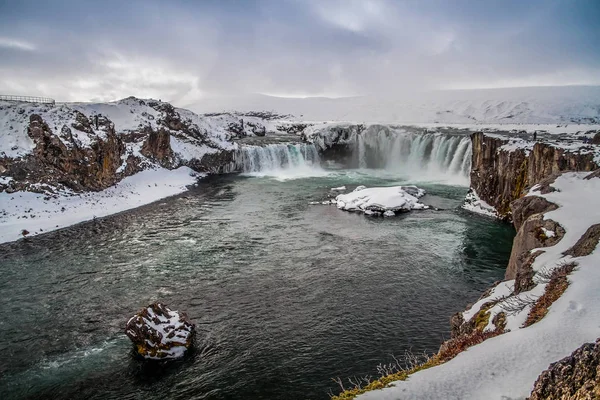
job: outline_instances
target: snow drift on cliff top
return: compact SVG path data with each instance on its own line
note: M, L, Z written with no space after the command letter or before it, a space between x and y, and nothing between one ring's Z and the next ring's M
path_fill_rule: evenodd
M566 86L562 87L542 87L437 91L418 93L402 93L392 97L382 97L368 96L337 98L285 98L262 95L242 95L227 97L208 98L185 106L197 112L207 112L229 110L247 111L258 110L271 110L283 114L292 114L303 120L355 121L389 123L436 123L459 124L509 123L530 124L600 124L600 86Z

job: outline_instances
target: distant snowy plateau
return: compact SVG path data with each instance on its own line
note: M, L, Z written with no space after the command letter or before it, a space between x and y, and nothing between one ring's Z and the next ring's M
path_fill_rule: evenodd
M207 98L184 106L196 112L207 112L227 110L249 111L254 110L271 110L280 114L291 114L305 120L318 121L348 121L372 123L455 125L466 126L479 125L500 126L505 130L512 125L517 129L522 125L556 125L585 124L600 125L600 86L567 86L565 87L539 87L496 89L435 91L418 93L408 92L386 97L363 96L339 98L285 98L257 95Z

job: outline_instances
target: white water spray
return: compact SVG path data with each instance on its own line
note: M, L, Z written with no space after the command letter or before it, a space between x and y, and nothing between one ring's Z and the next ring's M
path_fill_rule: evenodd
M289 143L287 144L271 144L264 146L242 146L237 152L235 156L236 169L245 174L257 176L271 176L283 179L288 179L311 176L325 175L325 171L320 168L320 158L317 149L313 144L301 143L293 144Z
M416 133L384 126L372 125L360 133L356 133L352 141L354 148L355 165L361 168L381 169L410 179L432 181L438 181L463 185L468 185L471 163L472 147L470 137L459 135L452 135L437 133Z

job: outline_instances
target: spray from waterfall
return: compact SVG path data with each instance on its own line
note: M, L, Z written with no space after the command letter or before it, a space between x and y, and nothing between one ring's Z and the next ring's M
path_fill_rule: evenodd
M305 143L271 144L264 146L242 146L236 153L235 158L236 170L241 171L243 174L255 176L269 176L284 180L305 177L327 175L320 165L320 158L317 149L313 144Z
M437 181L462 185L468 185L471 164L472 148L470 138L466 136L435 133L416 133L384 126L373 125L363 131L356 133L353 141L355 165L363 169L381 169L401 177L424 181Z

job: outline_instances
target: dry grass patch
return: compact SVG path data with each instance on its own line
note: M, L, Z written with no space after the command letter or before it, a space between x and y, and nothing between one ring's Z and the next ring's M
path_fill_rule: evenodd
M382 389L393 382L406 380L408 376L416 372L430 368L437 365L442 364L436 354L434 357L426 357L426 361L411 367L400 366L400 363L398 362L384 366L384 370L388 370L388 368L392 368L396 371L374 380L369 377L347 379L351 386L348 390L345 388L344 384L340 378L333 379L340 387L343 391L338 395L330 395L331 400L352 400L357 396L373 390ZM378 368L381 372L381 364Z
M441 363L447 362L469 348L482 342L492 337L498 336L503 333L506 322L506 315L502 312L495 315L493 322L496 327L496 329L492 331L484 331L483 328L485 325L480 329L475 330L469 334L462 335L444 342L440 348L439 353L434 357L438 357ZM485 313L487 314L489 319L489 313Z
M378 379L372 380L368 377L348 379L351 388L347 389L341 379L333 379L340 387L342 391L339 395L330 395L332 400L352 400L357 396L373 390L383 389L393 382L406 380L412 374L445 363L470 347L478 344L492 337L502 334L506 323L506 315L502 312L497 314L492 321L497 328L493 331L483 331L489 320L490 315L488 311L496 302L484 305L476 317L478 321L477 328L470 333L458 336L443 343L438 353L430 357L424 355L419 358L408 352L404 356L405 365L396 359L394 363L378 366L378 370L381 375Z
M549 308L564 292L567 288L569 284L567 277L574 269L577 265L574 263L568 263L560 266L551 271L549 274L542 272L543 276L545 273L548 282L543 295L538 298L529 313L523 327L527 327L541 320L547 313Z

